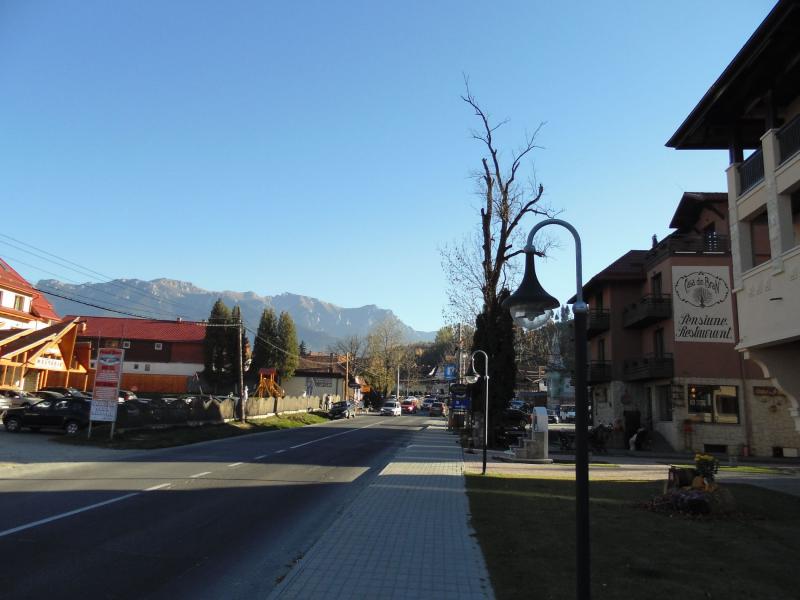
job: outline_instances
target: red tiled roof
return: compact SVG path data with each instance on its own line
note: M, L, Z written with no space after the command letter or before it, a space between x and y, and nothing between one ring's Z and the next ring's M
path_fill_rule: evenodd
M86 323L86 328L78 337L85 338L116 338L128 340L167 341L174 342L196 342L201 341L205 338L206 327L204 323L192 322L142 319L92 316L81 316L80 320ZM75 317L65 317L70 319Z
M53 307L47 299L42 295L37 293L34 296L31 307L31 313L43 320L59 321L62 319L55 311Z
M27 295L34 296L35 292L31 285L21 276L6 262L0 257L0 285L4 285L15 289L21 291Z

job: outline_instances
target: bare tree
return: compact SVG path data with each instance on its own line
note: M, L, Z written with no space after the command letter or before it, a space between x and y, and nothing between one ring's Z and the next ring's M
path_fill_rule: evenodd
M541 204L544 188L532 176L528 184L522 184L520 180L525 163L533 151L540 148L535 141L543 123L532 133L526 135L522 147L512 153L510 163L506 168L501 163L501 154L496 143L495 132L507 122L492 123L471 92L465 77L466 93L460 98L472 108L481 126L472 132L472 137L482 143L487 154L481 160L481 169L474 174L480 199L480 229L460 243L441 250L443 268L449 280L448 300L450 315L459 321L474 322L475 315L484 307L495 307L500 289L511 286L515 271L508 261L522 252L525 232L518 229L525 215L553 216L554 212Z
M406 355L401 324L397 317L389 317L376 325L370 332L367 338L366 349L366 365L365 372L368 380L380 393L385 395L395 381L396 370L404 361Z

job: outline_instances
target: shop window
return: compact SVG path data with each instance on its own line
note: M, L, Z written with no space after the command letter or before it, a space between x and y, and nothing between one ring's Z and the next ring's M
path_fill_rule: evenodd
M751 238L752 266L754 267L770 260L771 256L767 210L764 210L749 222Z
M690 415L704 422L710 423L733 424L739 424L739 407L737 386L690 385L688 391L688 411Z
M660 421L673 421L673 414L671 392L671 385L660 385L655 387L656 393L657 413Z

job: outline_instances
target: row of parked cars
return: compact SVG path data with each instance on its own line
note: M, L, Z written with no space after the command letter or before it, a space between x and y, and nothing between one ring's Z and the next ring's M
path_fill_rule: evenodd
M0 410L4 427L9 433L16 433L25 428L35 431L42 429L57 429L65 431L70 436L89 425L92 395L72 387L47 386L33 393L9 387L0 387ZM120 389L119 402L124 403L130 401L147 402L149 401L137 398L134 392Z

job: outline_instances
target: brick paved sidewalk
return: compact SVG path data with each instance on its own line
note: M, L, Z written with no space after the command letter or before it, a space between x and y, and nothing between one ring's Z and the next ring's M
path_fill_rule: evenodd
M469 507L465 489L463 456L454 436L446 432L439 421L430 421L426 428L414 435L409 445L400 451L369 487L359 494L354 502L319 540L268 598L278 599L354 598L464 600L494 598L483 556L469 524Z

